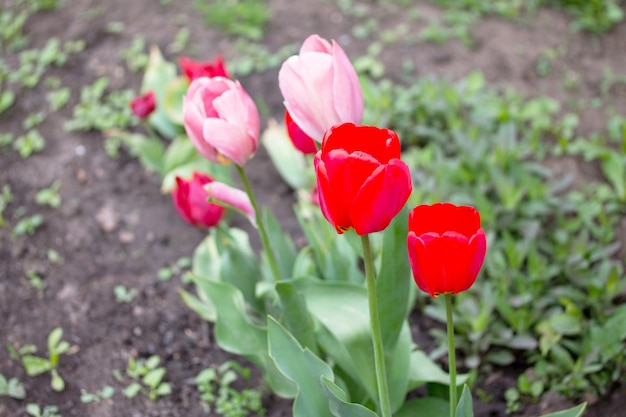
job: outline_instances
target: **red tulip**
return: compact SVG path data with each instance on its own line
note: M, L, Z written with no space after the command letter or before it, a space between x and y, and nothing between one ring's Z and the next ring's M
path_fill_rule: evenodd
M134 115L141 119L145 119L154 111L156 107L155 96L154 92L148 90L148 92L131 100L130 107Z
M206 62L195 61L183 56L179 58L179 64L182 71L186 76L190 82L197 78L204 77L212 77L221 76L227 78L229 78L221 55L217 55L215 62L206 61Z
M287 129L288 135L296 149L297 149L304 154L315 154L317 151L317 147L315 141L302 130L293 120L290 115L288 111L285 111L285 122Z
M219 205L208 202L209 194L205 189L205 185L212 183L213 179L207 175L202 173L194 172L192 178L188 180L180 177L176 177L176 186L172 191L172 197L175 205L180 215L185 221L194 226L202 228L208 228L217 225L224 215L225 208Z
M330 128L324 136L321 149L315 156L314 162L317 179L320 207L325 217L336 229L340 234L352 228L360 235L384 230L404 206L412 190L411 177L408 167L400 158L401 150L398 136L391 130L365 126L356 126L350 122Z
M480 227L480 216L477 210L469 206L458 206L448 203L438 203L433 205L421 205L414 208L409 215L409 230L407 239L408 253L415 282L420 289L435 298L439 295L448 293L455 294L469 289L474 282L483 263L486 251L486 239L484 231Z

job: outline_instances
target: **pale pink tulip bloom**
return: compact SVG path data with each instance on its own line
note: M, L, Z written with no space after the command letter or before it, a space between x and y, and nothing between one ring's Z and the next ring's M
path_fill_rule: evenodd
M185 129L195 147L204 157L213 162L224 164L231 161L242 167L255 153L258 143L260 131L260 117L256 106L254 102L237 81L218 76L213 78L201 77L192 81L183 100L183 119Z
M255 212L248 195L242 190L230 186L224 183L218 182L211 182L205 186L205 189L208 193L209 197L209 201L222 205L233 208L245 215L253 225L256 225Z
M348 122L359 125L363 116L363 95L357 74L355 70L341 46L335 41L330 42L317 35L311 35L304 42L298 55L288 58L283 64L279 73L279 86L284 99L284 105L295 122L304 132L315 140L321 142L325 132L334 125Z

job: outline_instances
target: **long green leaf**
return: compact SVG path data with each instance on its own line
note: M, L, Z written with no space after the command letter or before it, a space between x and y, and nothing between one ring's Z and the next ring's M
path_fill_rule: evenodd
M181 132L181 128L172 123L164 109L165 90L169 82L176 77L176 66L172 63L166 61L157 46L152 46L150 50L149 61L144 76L141 89L142 92L153 91L155 94L157 103L155 111L149 116L149 121L157 130L160 134L171 139L175 138Z
M287 328L303 347L307 348L317 355L318 354L317 343L315 339L314 324L307 308L305 299L294 287L293 281L284 281L276 284L276 290L278 294L282 308L282 321L286 324Z
M329 406L333 416L338 417L378 417L378 414L371 410L360 404L348 402L346 399L346 395L344 391L332 381L322 376L322 387L326 395L329 402Z
M473 417L474 415L473 408L473 404L471 392L467 385L464 385L462 393L456 408L456 417Z
M279 370L297 386L297 392L293 406L293 417L318 417L331 415L327 397L322 387L321 378L333 379L333 373L329 365L316 356L309 349L303 349L295 338L273 318L269 316L268 321L269 352Z
M544 415L540 417L581 417L585 411L587 403L583 403L569 409L551 413Z
M411 288L413 284L407 253L406 238L408 227L408 211L405 207L396 217L390 225L384 232L382 249L381 264L376 283L380 317L380 321L385 324L382 328L382 333L385 350L390 352L394 349L402 326L405 321L409 311Z
M449 403L441 398L433 397L426 397L424 398L420 398L406 402L394 415L394 417L422 417L445 416L449 415Z
M255 323L248 314L242 293L231 284L219 282L204 281L204 289L216 308L217 316L214 330L217 343L222 349L245 357L264 371L264 377L272 389L277 395L289 398L295 396L295 387L276 367L274 361L270 359L268 352L268 338L267 329Z

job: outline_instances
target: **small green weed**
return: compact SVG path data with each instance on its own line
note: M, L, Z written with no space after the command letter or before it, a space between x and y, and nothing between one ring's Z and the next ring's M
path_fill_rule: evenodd
M58 208L61 204L61 197L59 193L59 190L61 186L61 180L55 180L50 187L42 189L38 191L35 197L35 202L40 205L47 205L53 208Z
M156 401L160 397L171 394L171 387L169 383L162 381L166 373L166 369L159 366L161 360L159 356L154 355L146 359L139 359L129 358L128 364L126 370L126 375L131 378L131 382L123 391L124 396L128 398L133 398L141 392L152 401ZM114 370L113 375L118 382L125 384L127 383L119 370Z
M73 118L64 124L64 128L69 131L73 131L82 130L82 131L93 130L103 131L116 128L121 129L136 125L137 121L133 115L128 105L135 94L131 89L116 91L106 94L104 94L109 83L108 78L102 77L97 80L91 85L87 85L82 87L80 95L80 102L74 107L73 114Z
M51 405L41 408L41 406L35 403L28 403L26 406L26 413L33 417L62 417L58 411L58 407Z
M202 399L204 408L206 412L214 412L219 415L226 417L245 417L250 415L257 416L262 416L266 413L262 406L261 399L261 392L256 389L247 388L239 391L231 386L241 377L248 381L250 377L250 370L243 367L234 361L227 361L221 365L218 369L209 368L205 369L198 374L195 379L196 385Z
M190 268L191 264L191 259L188 257L182 257L170 265L166 267L159 269L158 274L158 279L165 281L170 280L172 277L181 275Z
M26 397L26 392L23 383L14 377L7 380L4 375L0 374L0 396L7 396L16 399L21 400Z
M13 231L13 239L26 234L33 236L39 227L43 225L43 216L39 214L36 214L31 216L23 218L14 226Z
M115 389L111 386L107 385L99 390L92 393L88 392L85 390L81 390L81 394L80 399L81 402L86 404L93 403L99 403L100 401L112 398L115 393Z
M118 285L114 287L114 293L116 302L121 303L131 303L135 298L138 294L138 290L135 288L127 288L122 285Z
M3 216L4 211L10 202L12 201L13 197L10 186L8 184L4 184L0 193L0 228L6 226L6 221Z
M58 367L60 355L67 352L70 347L69 342L62 340L63 333L63 329L59 327L51 331L47 339L48 358L45 358L33 355L37 350L35 346L31 345L27 345L23 347L18 351L8 345L8 347L12 357L21 359L23 365L28 375L32 377L40 375L50 371L51 375L51 387L58 392L63 391L66 384L58 372Z
M266 2L258 0L217 0L213 2L207 2L199 0L193 0L193 6L203 15L206 26L215 26L225 33L231 35L239 35L252 40L258 40L262 39L265 25L270 16L270 11Z

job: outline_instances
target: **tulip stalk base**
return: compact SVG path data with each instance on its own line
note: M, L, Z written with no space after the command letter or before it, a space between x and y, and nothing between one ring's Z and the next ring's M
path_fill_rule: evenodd
M449 369L450 383L449 390L450 412L450 417L455 417L457 404L456 366L454 333L454 329L452 311L452 300L453 294L447 293L444 295L446 307L447 327L448 343Z
M276 282L277 281L281 281L281 276L277 264L276 258L272 249L267 233L265 229L261 211L258 206L248 179L243 168L240 166L235 164L245 189L255 213L255 218L261 241L269 262L271 271Z
M384 352L381 327L378 307L375 277L369 237L368 235L361 236L363 249L363 255L365 267L370 317L375 364L376 375L379 399L380 412L382 417L392 417L388 390L388 386L384 358Z

